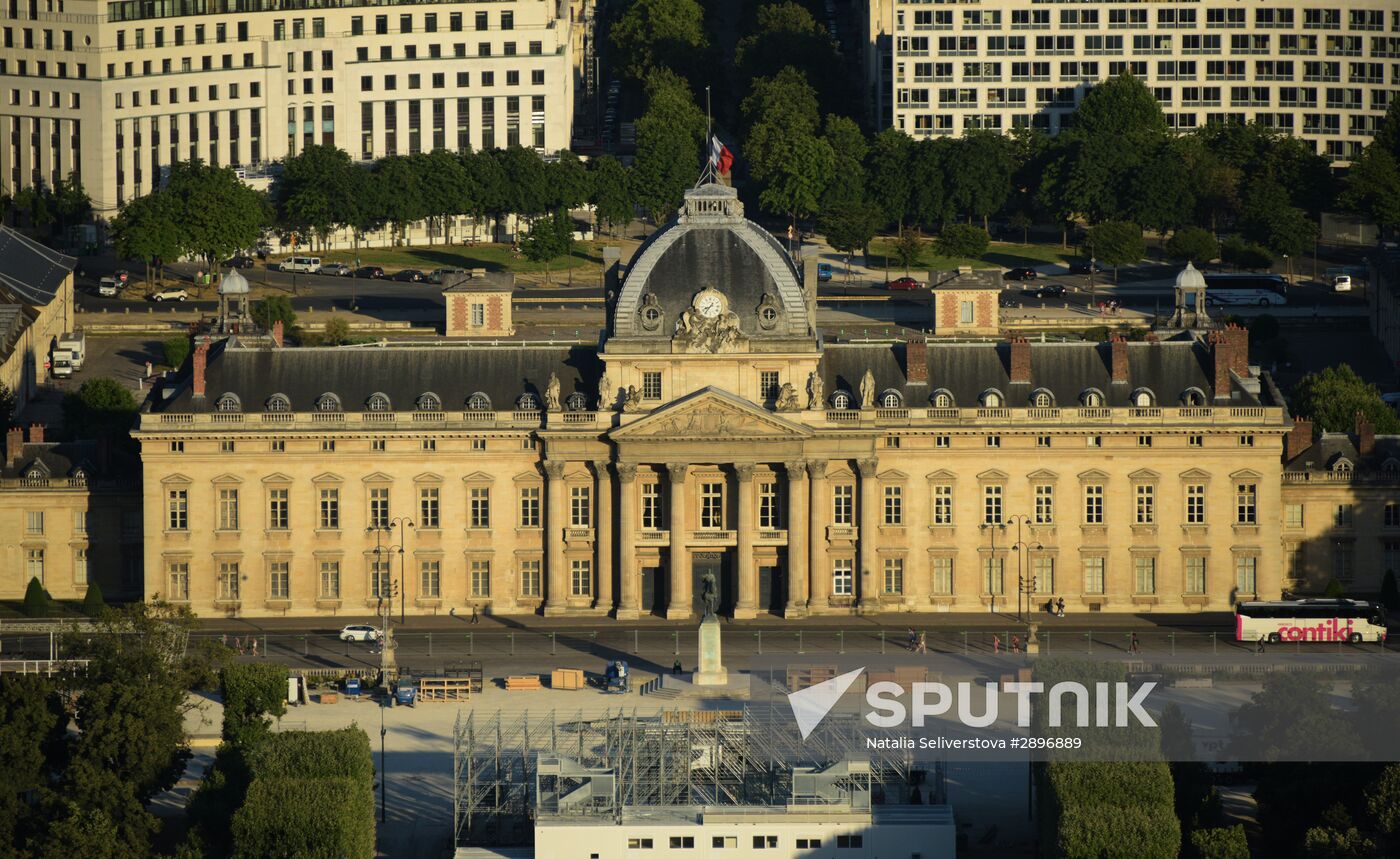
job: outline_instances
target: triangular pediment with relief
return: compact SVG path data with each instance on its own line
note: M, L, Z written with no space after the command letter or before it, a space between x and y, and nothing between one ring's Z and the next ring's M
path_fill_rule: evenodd
M610 433L613 440L754 441L807 438L813 435L808 428L777 416L746 400L715 388L705 388Z

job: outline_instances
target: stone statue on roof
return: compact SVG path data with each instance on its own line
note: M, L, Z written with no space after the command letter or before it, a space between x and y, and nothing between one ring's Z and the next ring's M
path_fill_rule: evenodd
M792 384L787 382L783 383L777 396L775 406L776 410L780 412L794 412L799 411L800 407L796 391Z
M605 369L598 386L597 406L599 410L611 410L615 403L617 395L617 389L615 384L612 380L609 372Z
M557 412L561 411L560 389L560 382L556 373L551 372L547 382L544 396L545 398L545 407L548 412Z
M875 380L871 371L867 369L860 383L859 388L861 409L870 409L874 408L875 395Z
M818 372L814 370L809 376L807 388L809 397L808 404L808 410L821 410L823 407L824 391L824 384L822 378Z
M635 384L627 387L622 408L623 412L634 413L641 410L641 398L640 393Z

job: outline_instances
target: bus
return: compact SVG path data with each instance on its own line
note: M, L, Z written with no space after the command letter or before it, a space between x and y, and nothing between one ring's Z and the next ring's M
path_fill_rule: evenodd
M1270 306L1287 304L1286 283L1282 276L1268 273L1251 273L1247 274L1208 274L1204 276L1207 288L1206 299L1208 305L1223 306Z
M1269 643L1294 642L1340 642L1359 643L1365 641L1384 642L1386 635L1385 609L1377 603L1340 598L1336 599L1306 599L1293 601L1245 602L1238 605L1236 611L1236 640L1246 642L1257 642L1261 639Z

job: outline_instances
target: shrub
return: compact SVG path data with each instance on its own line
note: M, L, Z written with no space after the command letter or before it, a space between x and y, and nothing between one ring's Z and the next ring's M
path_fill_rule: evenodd
M268 715L279 717L285 712L287 685L287 669L283 666L258 663L249 664L237 663L225 667L221 672L224 712L223 735L224 739L245 749L251 748L265 738L269 731Z
M233 856L237 859L271 859L275 857L303 857L307 859L371 859L375 854L375 813L372 783L369 779L331 778L255 778L248 790L245 802L233 818Z
M1324 592L1324 596L1328 598L1342 598L1345 594L1345 590L1341 583L1334 578L1329 580Z
M325 777L343 777L355 779L372 779L374 769L368 736L356 726L334 731L284 731L271 736L250 755L250 768L257 779L302 778L310 774Z
M1222 245L1220 255L1223 262L1243 269L1256 270L1268 269L1273 264L1273 255L1269 250L1261 245L1247 242L1238 236L1229 236Z
M1122 854L1123 845L1132 845L1134 857L1177 859L1181 842L1180 824L1174 811L1174 792L1171 774L1165 762L1052 762L1045 767L1042 813L1043 841L1048 855L1065 859L1094 859Z
M322 336L322 344L330 346L344 345L349 339L349 325L345 320L337 316L328 320L325 324Z
M52 614L53 606L52 599L36 577L31 579L26 589L21 610L26 617L46 617Z
M83 614L91 618L98 617L107 607L106 603L99 584L95 581L90 583L85 595L82 606Z
M191 351L189 338L185 337L173 337L163 341L162 346L165 364L172 368L180 368Z
M1240 825L1230 827L1203 829L1197 830L1191 834L1190 842L1193 850L1198 859L1250 859L1250 851L1244 827Z
M937 240L937 250L943 256L975 259L981 257L986 252L990 242L990 237L986 230L978 226L967 224L950 224L942 230Z
M1261 314L1252 321L1248 327L1251 341L1260 343L1275 340L1280 335L1280 325L1276 317L1270 314Z
M1220 244L1210 232L1198 227L1187 227L1176 231L1166 244L1166 253L1169 258L1176 261L1203 264L1219 258L1221 251Z

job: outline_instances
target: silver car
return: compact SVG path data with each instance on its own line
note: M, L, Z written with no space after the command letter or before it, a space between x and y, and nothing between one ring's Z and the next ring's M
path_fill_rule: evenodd
M321 275L325 275L341 277L349 277L352 273L352 269L347 265L343 263L329 263L323 265L318 269L317 273Z
M378 641L380 637L380 631L375 627L368 625L347 625L339 632L339 640L344 641L360 641L371 642Z

